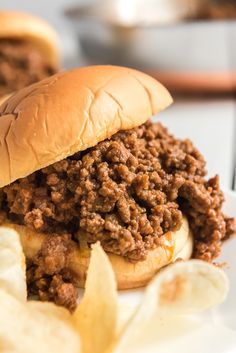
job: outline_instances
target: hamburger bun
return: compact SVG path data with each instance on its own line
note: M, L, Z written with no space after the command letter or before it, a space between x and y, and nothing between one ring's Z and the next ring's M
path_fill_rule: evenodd
M157 81L145 74L129 68L110 66L90 66L59 73L30 86L22 89L13 95L0 106L0 154L1 158L0 181L0 188L20 178L27 176L40 169L95 145L99 142L108 138L120 130L131 129L144 123L152 116L165 108L172 103L172 99L166 88Z
M135 263L129 262L122 257L114 254L107 253L116 277L118 289L131 289L141 287L147 284L159 269L173 262L178 259L187 260L191 257L193 246L193 238L186 217L183 217L182 226L178 231L165 233L165 245L161 246L149 251L146 260ZM46 234L36 232L24 226L7 223L3 225L14 229L19 233L24 253L28 260L32 259L38 252L41 248L43 242L47 236ZM90 257L90 249L86 246L76 244L73 250L69 255L69 269L76 274L77 286L84 288L87 270L89 265Z
M179 258L186 260L191 257L193 245L192 235L189 229L187 218L183 218L182 226L178 231L165 233L165 246L161 246L149 251L145 260L134 263L129 262L123 257L113 254L108 253L108 256L113 268L116 278L118 289L130 289L142 287L148 283L157 272L161 268L173 262ZM88 268L90 257L90 249L79 249L79 253L72 259L71 266L74 271L79 274L78 280L79 280L78 284L80 287L84 287L86 278L86 273Z
M4 103L12 94L4 94L6 95L0 96L0 105Z
M144 123L152 116L165 108L172 103L172 99L165 87L155 80L147 75L129 68L110 66L91 66L60 73L19 91L0 106L0 154L2 163L0 171L0 187L7 185L40 169L97 144L121 130L132 129ZM165 238L165 245L149 251L146 260L134 264L127 261L122 257L112 254L108 254L115 272L119 289L135 288L145 285L160 268L174 261L179 257L187 260L192 254L192 237L187 220L183 218L182 226L179 231L166 233ZM78 286L84 286L90 255L90 248L75 243L74 249L69 255L69 268L76 274ZM17 230L20 234L24 251L28 259L32 259L40 249L46 236L19 225L8 225Z
M48 60L49 64L55 65L56 67L59 65L60 57L59 46L59 42L58 37L55 31L47 22L42 19L27 13L10 11L0 11L0 39L17 39L27 41L43 53Z

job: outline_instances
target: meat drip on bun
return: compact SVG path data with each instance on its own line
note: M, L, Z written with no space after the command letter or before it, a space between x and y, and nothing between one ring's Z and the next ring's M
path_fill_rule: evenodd
M0 11L0 96L3 96L47 77L57 72L59 64L59 48L57 35L52 27L48 23L37 17L27 14L19 12L4 11Z
M91 244L99 241L109 257L115 272L119 290L144 286L160 268L178 259L198 258L211 262L220 254L222 241L234 233L234 220L224 216L221 209L224 197L220 189L218 176L206 179L205 159L189 140L180 140L171 135L163 125L149 121L150 117L173 103L168 91L156 80L138 71L126 68L109 66L92 66L60 73L20 91L6 101L0 108L0 157L1 161L0 178L0 221L18 230L28 262L27 271L29 293L37 294L42 300L52 300L73 310L76 304L77 293L76 288L84 285L89 261Z

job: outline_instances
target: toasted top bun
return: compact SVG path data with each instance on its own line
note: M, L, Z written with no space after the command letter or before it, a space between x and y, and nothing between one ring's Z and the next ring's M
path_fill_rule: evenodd
M0 105L4 103L12 94L11 93L9 94L5 94L7 95L0 96Z
M17 39L24 40L31 43L31 44L39 49L47 58L50 64L58 66L60 61L59 46L59 42L58 37L54 29L45 21L35 16L26 13L9 11L0 11L0 39Z
M192 255L193 243L193 238L186 218L184 216L181 228L175 232L169 232L165 234L165 245L149 251L146 260L135 263L129 262L120 256L108 253L109 258L116 276L118 289L126 289L137 288L145 285L154 275L158 270L178 259L188 260ZM80 246L75 243L75 247L68 255L69 269L74 272L79 287L84 287L85 281L90 258L90 249L87 247L80 244ZM3 225L15 229L19 234L24 252L27 259L32 259L41 248L43 241L45 240L46 234L36 232L24 226L9 223Z
M90 66L59 73L21 90L11 97L0 106L0 158L1 162L0 175L0 188L20 178L27 176L33 172L95 145L99 142L110 137L118 131L133 128L145 122L154 114L165 108L173 101L167 89L154 79L143 73L129 68L110 66Z

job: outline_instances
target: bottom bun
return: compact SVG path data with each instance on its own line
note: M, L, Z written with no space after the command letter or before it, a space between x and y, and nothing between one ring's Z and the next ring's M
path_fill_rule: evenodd
M107 253L113 268L116 277L118 289L129 289L141 287L147 284L159 269L179 259L187 260L191 257L193 246L193 238L186 218L184 216L181 227L177 232L169 232L164 235L165 237L164 246L160 246L154 249L149 251L145 260L134 263L129 262L124 258L115 254ZM74 248L68 256L68 267L76 276L77 286L83 288L85 283L87 270L89 265L90 255L91 250L87 247L77 246L76 243ZM15 229L20 235L21 240L24 252L27 259L32 259L41 248L43 242L47 235L36 232L23 226L8 223L3 225Z

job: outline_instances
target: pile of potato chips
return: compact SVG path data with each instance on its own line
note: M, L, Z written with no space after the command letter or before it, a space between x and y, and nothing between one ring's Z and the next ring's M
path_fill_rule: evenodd
M66 309L59 307L52 303L44 303L27 299L25 271L25 260L17 233L10 229L1 227L0 232L0 353L47 353L51 352L64 353L107 353L130 352L131 345L139 336L153 317L165 317L199 312L212 307L222 302L226 297L228 290L228 279L222 270L199 260L192 260L185 262L177 262L161 270L144 290L140 304L135 307L130 314L125 307L119 306L115 277L109 259L99 244L95 244L92 249L84 296L74 313L70 314ZM123 311L126 312L126 320L119 321Z

